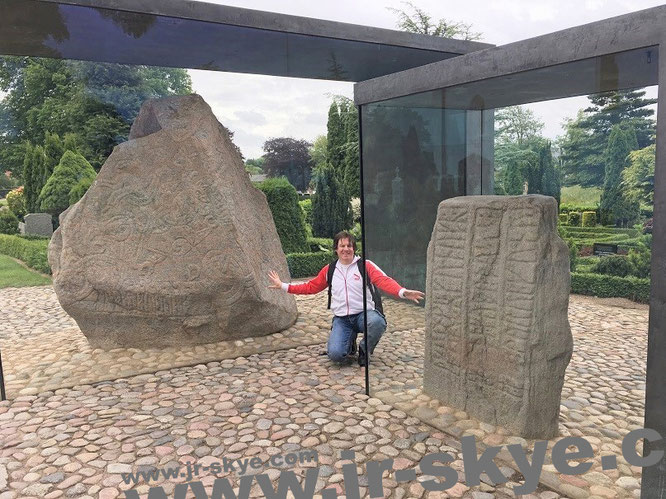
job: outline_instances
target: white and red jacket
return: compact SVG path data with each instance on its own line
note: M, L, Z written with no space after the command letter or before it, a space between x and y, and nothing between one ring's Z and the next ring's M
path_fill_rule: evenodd
M351 264L345 265L338 261L332 278L331 295L331 308L335 316L355 315L363 311L363 280L358 268L359 257L355 256ZM371 282L381 290L392 296L402 298L406 288L400 286L395 280L388 276L375 264L369 260L366 260L366 269ZM316 294L326 289L328 285L327 280L329 265L325 265L320 271L316 277L306 283L298 284L291 284L283 283L282 288L292 294ZM375 306L369 288L366 294L368 310L374 310Z

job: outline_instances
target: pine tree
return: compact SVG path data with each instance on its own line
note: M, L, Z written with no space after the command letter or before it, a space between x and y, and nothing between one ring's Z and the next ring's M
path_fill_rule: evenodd
M38 201L41 210L49 213L56 217L70 206L70 197L74 188L84 179L94 180L96 176L96 172L87 160L81 155L71 151L66 151L47 182L42 189Z
M65 150L63 143L59 135L47 131L46 134L44 146L45 159L42 170L42 185L45 185L52 173L54 169L60 161Z
M314 236L330 238L334 237L339 231L351 228L352 224L352 212L349 198L343 185L339 180L334 168L327 164L316 172L316 191L312 198L312 227Z
M609 92L588 97L592 105L577 115L576 119L570 120L565 126L566 133L561 142L563 169L565 185L602 186L605 182L605 153L612 128L616 125L630 126L634 129L639 149L655 143L655 131L654 110L649 107L656 103L656 99L645 99L645 91L639 89Z
M518 161L512 161L507 166L504 175L503 183L504 193L507 195L521 195L523 192L524 177L523 177L521 165Z
M628 164L628 157L631 151L639 148L636 134L633 128L614 125L609 136L608 143L604 156L605 164L605 176L603 190L600 202L600 213L602 224L625 225L634 221L640 213L638 203L629 199L624 193L622 187L622 173Z
M346 140L344 126L337 103L333 102L329 109L327 128L328 135L327 146L327 161L334 169L338 178L342 179L344 176L343 162L344 164L344 152L343 148Z
M353 105L348 108L346 115L346 142L344 148L345 155L344 158L344 185L349 195L353 198L360 197L360 171L358 113L357 108Z
M561 188L560 175L558 170L553 161L551 146L551 141L545 141L539 148L539 168L541 172L541 194L554 197L559 205Z
M24 190L26 201L26 208L28 213L39 212L38 198L41 190L44 184L43 179L43 167L45 160L44 150L41 146L37 146L27 143L25 149L25 154L23 167Z

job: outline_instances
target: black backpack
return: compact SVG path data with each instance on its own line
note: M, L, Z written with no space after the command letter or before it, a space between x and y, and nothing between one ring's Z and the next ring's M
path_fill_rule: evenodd
M365 281L369 288L373 301L375 305L375 309L383 315L383 309L380 291L371 281L366 271L365 273ZM331 288L332 280L338 260L337 259L332 262L329 265L327 276L328 292L328 304L327 308L331 309L331 303L332 293ZM364 272L363 265L363 260L360 258L357 262L359 272L362 276Z

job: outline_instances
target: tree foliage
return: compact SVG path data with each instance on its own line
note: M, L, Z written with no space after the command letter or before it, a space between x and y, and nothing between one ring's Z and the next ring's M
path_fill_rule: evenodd
M622 171L622 187L628 196L635 200L648 205L652 205L654 201L654 183L655 171L656 145L653 145L631 152L628 159L628 166Z
M345 126L345 131L346 139L343 147L344 155L344 168L343 183L348 194L353 198L360 197L360 158L359 135L359 124L358 109L351 103L350 103L343 118Z
M345 127L338 104L335 101L330 104L327 123L327 162L333 168L340 179L344 178L344 147L346 139ZM346 112L346 105L342 112Z
M646 99L644 90L623 90L588 96L592 105L580 112L576 118L565 123L565 134L561 141L563 172L565 185L579 184L586 187L603 185L606 171L605 158L606 148L612 128L620 124L633 128L640 148L644 148L655 142L655 131L654 110L648 107L656 103L656 99Z
M80 181L86 179L90 180L89 186L96 177L96 172L87 160L79 154L71 151L66 151L50 177L42 189L38 200L41 211L49 213L56 217L70 206L70 198L72 191Z
M263 171L271 177L277 177L284 176L298 191L306 191L310 181L312 168L309 150L311 144L304 140L298 140L286 137L279 138L271 138L263 144L264 156Z
M400 2L404 4L409 11L392 8L386 8L398 16L398 21L396 25L401 30L413 33L450 38L457 38L465 40L477 40L481 39L481 33L472 32L472 25L460 22L455 22L444 19L434 21L431 15L416 6L411 2Z
M527 141L540 135L544 127L544 123L535 116L532 110L526 108L521 106L511 106L499 110L495 115L495 135L500 143L505 142L516 143L520 146L525 145Z
M632 128L614 124L610 134L604 156L604 161L606 166L604 184L600 202L600 213L602 224L626 225L634 222L640 214L639 203L625 195L621 184L624 171L628 164L628 157L632 150L636 150L638 146L636 134Z
M523 193L525 181L528 186L528 193L537 193L555 197L559 204L560 194L560 182L559 169L553 160L551 143L541 136L544 125L534 114L531 110L520 106L514 106L499 110L495 116L496 127L495 134L495 144L496 192L500 194L518 195Z
M315 169L319 168L325 165L327 160L327 152L328 148L327 135L320 135L315 138L309 151L312 164Z
M333 238L339 231L352 228L352 212L349 198L343 185L338 178L337 174L332 166L327 165L316 171L316 191L312 198L312 230L315 237Z
M89 159L94 168L99 169L115 145L127 139L131 123L137 115L141 105L146 99L191 93L191 82L185 70L61 60L24 57L1 57L0 62L0 89L6 93L1 104L3 118L0 122L0 170L21 171L26 144L45 145L49 132L63 138L68 134L74 134L82 155Z
M283 250L285 254L292 253L306 252L310 249L307 244L304 215L298 202L298 196L294 187L284 178L274 178L266 180L258 185L259 189L266 195L267 201L273 217Z

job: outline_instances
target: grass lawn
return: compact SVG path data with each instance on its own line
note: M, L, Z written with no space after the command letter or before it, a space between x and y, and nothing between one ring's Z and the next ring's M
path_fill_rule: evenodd
M561 203L566 204L572 204L584 206L593 206L599 203L602 190L601 188L591 187L582 187L578 185L563 187L561 189Z
M51 278L42 275L34 271L27 269L10 257L9 256L0 254L0 288L11 287L37 286L51 284Z

